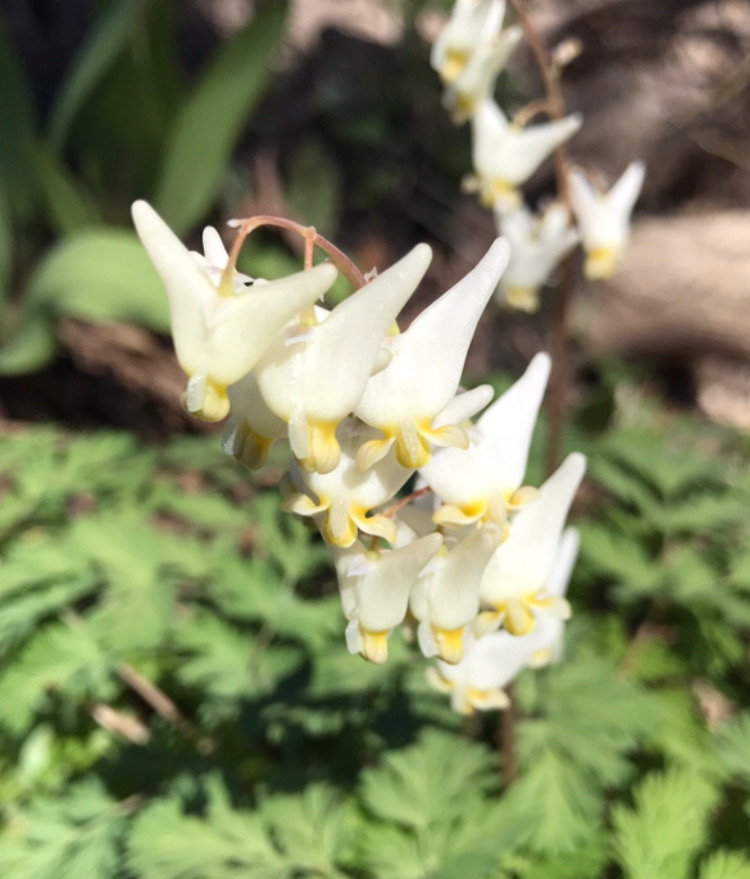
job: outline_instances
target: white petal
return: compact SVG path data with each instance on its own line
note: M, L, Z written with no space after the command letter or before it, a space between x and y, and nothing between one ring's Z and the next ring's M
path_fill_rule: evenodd
M418 418L432 419L447 406L457 390L467 352L478 321L508 260L508 245L499 238L472 271L418 316L401 336L392 361L388 367L370 379L362 399L355 409L355 414L373 426L392 425Z
M585 471L585 457L573 452L540 489L540 497L519 512L513 520L508 539L500 546L488 563L481 585L481 598L489 604L496 604L508 597L539 592L547 581L554 565L560 537L568 511Z
M489 407L479 420L478 425L482 435L481 443L483 456L491 462L493 487L503 491L514 490L521 486L525 472L531 439L551 368L551 358L544 352L540 352L533 358L522 377L517 381Z
M635 161L629 165L615 184L610 189L608 197L612 209L618 212L623 216L629 217L634 207L641 190L645 176L645 164L641 161Z
M359 621L363 628L373 631L386 631L399 624L403 619L406 613L410 591L420 572L440 548L443 540L439 534L433 533L402 548L382 553L371 573L359 579L356 586Z
M545 595L554 596L564 596L577 558L579 546L579 532L574 528L567 528L561 537L551 573L544 589Z
M210 265L223 269L226 265L228 261L228 254L221 237L217 230L211 226L206 226L203 231L202 240L205 257Z
M433 427L437 428L450 424L461 424L471 418L491 401L494 393L491 385L480 385L470 390L458 393L445 408L433 421Z

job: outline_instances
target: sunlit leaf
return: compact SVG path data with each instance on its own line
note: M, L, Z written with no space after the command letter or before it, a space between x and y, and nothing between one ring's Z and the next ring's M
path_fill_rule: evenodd
M278 2L265 6L248 25L221 48L180 111L168 145L154 201L158 211L178 234L185 231L201 218L213 201L235 144L255 105L261 96L271 74L269 59L277 44L286 14L286 3Z

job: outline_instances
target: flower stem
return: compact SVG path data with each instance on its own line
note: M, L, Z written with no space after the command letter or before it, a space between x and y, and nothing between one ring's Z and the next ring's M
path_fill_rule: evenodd
M228 224L239 231L231 250L225 272L230 272L234 269L242 245L249 234L258 228L268 226L286 229L298 233L305 241L305 267L308 267L308 251L311 266L312 258L312 247L317 246L327 254L336 268L345 276L356 290L365 285L366 281L362 273L348 256L314 229L286 218L267 215L259 215L254 217L232 220Z
M570 377L569 354L569 312L575 283L574 254L569 254L562 263L555 319L550 346L553 366L547 403L548 427L545 460L547 474L553 473L561 458L562 435ZM519 23L528 42L540 74L545 92L546 110L550 119L554 120L563 118L566 111L560 80L560 67L552 58L527 12L523 0L508 0L518 16ZM556 182L559 198L573 216L567 172L570 163L566 143L556 147L553 156Z

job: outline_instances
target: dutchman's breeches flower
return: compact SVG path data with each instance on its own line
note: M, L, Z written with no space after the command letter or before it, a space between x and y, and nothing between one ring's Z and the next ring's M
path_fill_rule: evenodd
M487 564L481 583L480 594L482 606L489 609L480 614L474 628L475 634L480 634L501 625L513 635L526 635L534 626L534 611L540 609L565 618L569 613L567 602L559 595L550 594L548 590L550 582L554 582L554 567L560 551L560 538L568 511L585 471L585 457L573 452L541 487L538 499L515 516L508 539L497 549Z
M292 468L292 476L305 488L305 493L293 494L282 502L282 509L304 516L313 516L327 543L343 548L351 546L357 538L358 529L367 534L382 537L393 544L397 531L394 521L380 514L368 515L371 511L392 499L410 477L411 472L399 466L391 452L363 473L355 462L359 431L347 422L342 422L336 433L342 450L339 462L334 471L324 474Z
M472 117L479 103L492 93L498 76L522 38L522 29L518 26L505 29L501 29L504 12L504 3L494 3L487 16L479 39L467 55L459 73L447 84L443 101L456 124L464 123Z
M350 653L358 653L373 663L383 663L387 658L387 638L391 630L403 621L407 611L409 594L420 572L441 547L442 537L435 532L392 551L368 552L359 540L348 549L332 548L344 614L349 622L346 632L346 642Z
M439 449L419 473L443 503L434 514L434 522L440 526L460 527L477 522L492 521L506 533L508 515L538 497L538 491L529 487L522 487L532 434L550 371L550 357L541 352L535 356L523 376L488 408L469 431L471 443L468 449Z
M288 430L286 422L271 411L263 399L254 374L251 372L227 389L231 410L231 414L226 426L222 443L224 452L233 456L251 469L258 469L265 464L271 445L275 440L287 437Z
M542 596L548 599L551 611L543 607L536 611L537 622L544 621L545 631L549 633L544 643L540 644L527 664L533 668L540 668L558 661L562 657L564 625L568 617L566 613L565 595L577 556L579 545L579 534L575 528L566 528L560 540L552 571L542 592ZM555 605L555 599L561 600Z
M498 233L503 235L509 242L511 249L509 265L502 277L495 297L498 304L531 313L537 311L539 306L539 290L560 262L578 243L579 235L575 227L571 227L569 212L563 204L556 202L548 206L539 218L524 207L514 211L495 210Z
M472 55L479 45L491 43L498 38L505 14L506 0L457 0L449 21L433 44L430 57L430 63L445 85L449 85L459 78Z
M148 203L138 200L132 207L133 220L139 236L164 284L169 302L173 339L178 360L189 379L184 401L186 408L191 414L213 421L223 419L229 412L227 389L250 371L288 322L323 295L335 280L337 270L328 264L278 280L247 288L238 293L232 267L225 267L216 280L200 265Z
M468 349L478 321L507 263L509 249L504 241L498 238L477 266L463 279L415 318L406 332L387 340L393 358L386 368L370 378L354 413L361 420L382 432L383 438L367 442L360 448L357 460L362 470L370 467L395 446L396 459L404 468L417 469L430 459L432 445L468 447L468 436L459 425L442 423L438 427L435 420L455 397Z
M254 370L264 399L271 410L289 424L289 437L293 452L303 469L329 472L337 466L340 453L335 431L338 423L349 415L361 399L370 376L378 365L378 355L395 318L422 278L431 260L431 249L421 243L406 256L339 304L329 313L317 311L324 318L319 321L311 315L291 338L280 339L268 349Z
M420 623L417 631L420 648L426 657L437 656L449 663L459 662L463 654L463 638L466 627L474 621L480 606L479 592L482 575L491 556L501 541L501 532L495 525L487 524L473 532L451 548L444 547L419 578L412 591L409 603L412 614Z
M503 206L507 209L518 209L522 201L518 189L539 167L554 150L578 131L582 123L581 114L574 114L564 118L523 128L507 119L500 108L490 96L479 104L472 119L474 176L467 179L465 185L468 191L479 191L481 202L487 207Z
M466 635L464 647L464 657L460 663L453 665L438 660L437 667L428 669L428 680L434 688L451 694L451 705L454 711L468 716L476 710L505 709L510 703L504 689L525 666L533 664L533 657L544 650L553 642L557 632L555 621L548 617L540 620L527 635L516 637L504 631L492 633L478 639Z
M580 230L582 242L586 255L584 274L590 280L604 279L612 276L618 267L630 234L630 218L641 189L645 175L645 165L641 162L632 162L607 193L595 188L580 169L572 169L569 174L570 193Z

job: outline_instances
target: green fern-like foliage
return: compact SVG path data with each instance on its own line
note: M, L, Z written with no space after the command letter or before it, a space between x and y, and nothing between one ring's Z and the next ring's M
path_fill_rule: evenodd
M426 684L423 661L411 645L394 636L387 665L373 667L347 654L343 642L343 620L324 549L303 525L280 513L273 480L253 481L220 454L213 439L184 439L162 448L143 448L124 434L73 435L32 429L3 438L0 456L0 875L21 879L211 879L329 877L336 879L644 879L745 879L750 869L746 848L750 795L750 724L740 707L750 695L746 656L750 588L746 516L750 495L741 447L721 433L711 440L726 447L725 465L706 464L673 429L667 442L628 427L592 441L593 504L581 520L583 557L570 592L574 608L562 664L544 671L524 672L515 684L516 753L498 756L497 715L479 717L468 728ZM509 788L500 780L512 759L517 776Z

